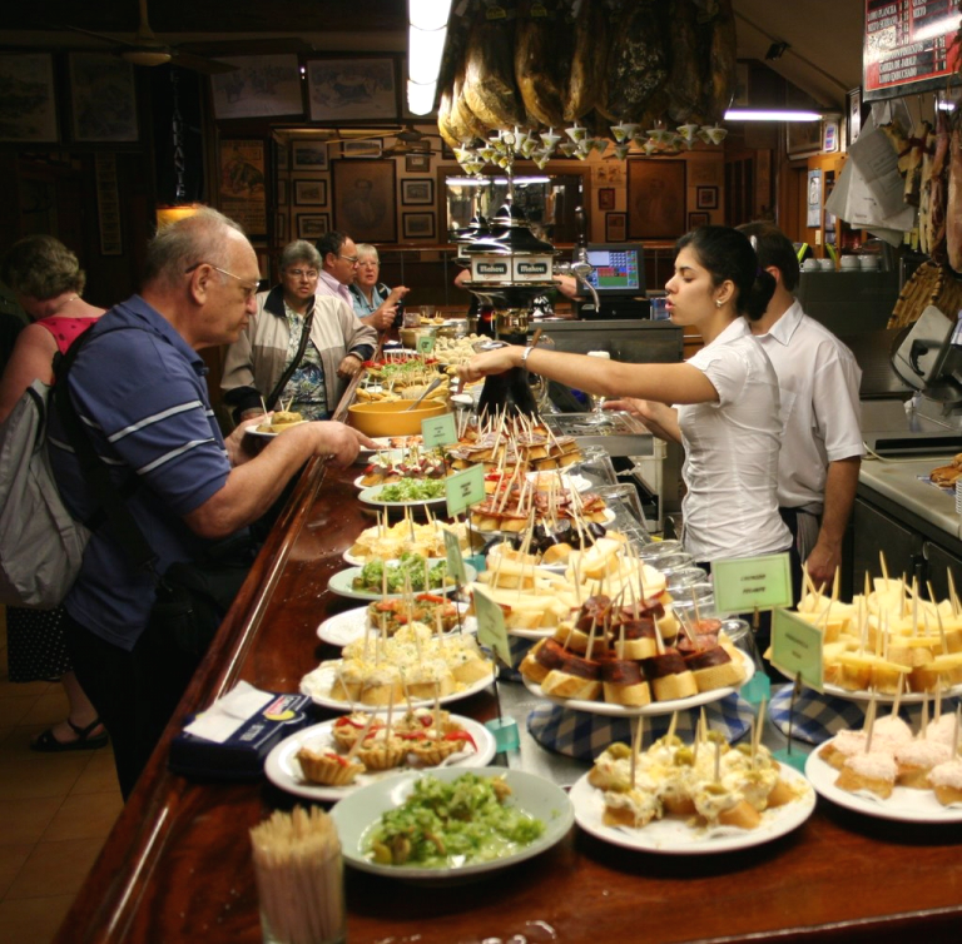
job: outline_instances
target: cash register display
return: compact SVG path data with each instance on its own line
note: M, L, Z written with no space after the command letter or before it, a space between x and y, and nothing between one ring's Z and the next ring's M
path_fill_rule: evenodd
M611 295L639 296L645 294L644 275L641 247L633 244L597 244L588 246L588 261L594 269L589 276L589 281L600 296Z

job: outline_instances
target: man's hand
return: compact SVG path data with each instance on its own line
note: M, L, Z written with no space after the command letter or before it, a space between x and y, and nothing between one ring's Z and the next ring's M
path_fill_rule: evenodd
M389 330L393 323L396 313L396 304L391 304L384 302L381 306L372 313L359 319L362 323L372 327L379 332Z
M504 346L491 351L476 355L468 363L458 366L458 375L463 382L473 382L489 375L503 373L510 369L519 365L524 348L517 346Z
M841 564L841 548L831 546L822 542L818 541L810 553L803 566L807 571L815 587L832 587L834 582L836 570Z
M225 446L232 466L239 466L253 458L258 450L252 450L250 441L246 434L247 429L257 426L264 422L269 422L270 413L266 414L259 410L247 410L241 416L241 421L225 441Z
M328 421L320 421L307 424L315 438L314 454L328 456L331 464L340 468L348 467L356 458L362 445L376 450L377 444L361 432L340 422Z
M352 378L358 373L362 366L361 361L353 355L346 355L339 364L336 371L338 376L344 378Z

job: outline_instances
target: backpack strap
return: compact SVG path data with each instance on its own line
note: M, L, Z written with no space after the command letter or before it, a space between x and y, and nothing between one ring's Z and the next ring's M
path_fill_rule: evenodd
M98 513L111 525L118 540L127 555L138 567L156 574L155 566L158 559L129 508L124 491L115 485L106 466L96 453L88 433L73 404L66 381L70 369L90 335L91 325L71 346L65 356L55 361L56 380L52 393L55 408L77 457L83 477L99 507ZM136 329L117 328L116 330L132 330Z

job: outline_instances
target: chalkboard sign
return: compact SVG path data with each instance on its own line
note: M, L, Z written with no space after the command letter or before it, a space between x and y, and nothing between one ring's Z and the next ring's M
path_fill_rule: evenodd
M863 98L867 101L893 98L907 93L944 88L959 81L955 73L962 58L962 52L954 42L961 18L955 0L865 0L865 24L863 48Z

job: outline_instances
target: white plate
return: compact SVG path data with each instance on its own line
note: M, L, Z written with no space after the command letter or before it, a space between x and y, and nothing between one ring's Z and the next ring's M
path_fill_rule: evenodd
M805 772L818 794L840 806L872 817L905 822L934 823L962 823L962 806L945 807L937 800L933 791L914 789L895 785L891 798L884 799L868 792L854 793L834 786L840 772L821 759L816 748L810 753L806 762Z
M329 618L318 627L317 634L320 640L329 644L342 647L358 639L363 638L367 623L367 614L368 608L365 606L343 612ZM475 633L477 629L477 622L474 616L469 617L464 615L468 608L466 604L456 604L462 614L462 625L465 632ZM455 629L451 632L456 634L459 630Z
M281 434L273 431L264 431L252 426L245 429L245 435L249 435L267 438L272 438ZM302 421L301 423L297 423L285 428L282 433L295 426L301 425L308 421Z
M359 495L360 501L365 504L377 507L399 509L421 507L426 505L439 506L446 503L446 494L436 498L397 502L384 501L379 498L380 492L387 486L381 485L362 489Z
M683 711L716 701L736 691L736 687L724 687L681 699L662 701L654 701L644 707L631 707L600 701L592 701L558 698L544 693L540 686L523 677L523 681L528 690L537 696L567 708L588 713L612 717L626 717L663 715L676 711ZM741 685L746 683L754 676L755 668L753 661L744 653L738 650L747 675Z
M809 818L815 807L815 794L801 773L783 764L780 769L780 777L793 784L803 784L807 789L797 800L761 813L762 822L757 829L746 830L735 827L719 826L712 829L695 829L688 825L689 817L668 817L654 821L639 829L609 826L603 823L604 793L590 784L587 773L573 785L569 795L575 810L575 820L581 828L602 841L633 850L672 855L695 855L739 850L766 843L799 827Z
M559 477L560 481L558 487L567 490L573 489L580 493L589 490L592 486L590 480L583 475L575 474L574 475L562 472ZM539 476L545 477L557 474L557 470L553 471L533 471L526 473L526 479L530 482L535 482ZM547 490L543 485L540 490Z
M333 698L331 692L341 660L331 660L321 664L318 668L304 676L300 685L300 692L311 697L313 702L319 706L342 712L356 709L368 711L386 712L387 706L375 706L359 705ZM467 698L482 691L493 682L493 671L491 676L482 678L463 689L440 697L439 704L446 704ZM412 699L411 704L416 707L431 707L435 704L433 699L424 700Z
M360 773L352 785L340 787L314 784L304 779L296 754L305 743L317 750L330 750L335 744L332 733L335 720L328 720L295 733L276 745L265 760L265 774L274 785L289 793L314 800L337 801L365 786L404 771L424 769L412 764L386 771ZM496 743L493 735L480 723L465 717L452 715L451 719L462 726L471 736L478 748L477 753L468 746L466 751L456 753L446 760L444 767L485 767L496 755Z
M368 860L362 850L367 833L379 822L383 813L401 805L413 790L414 782L423 775L411 772L384 779L353 793L335 806L331 813L338 830L345 860L356 869L403 880L441 880L460 879L501 869L533 857L552 847L568 834L574 819L572 804L561 788L544 778L520 770L487 767L474 772L486 777L503 777L512 790L511 802L542 821L546 828L541 837L512 855L490 861L453 868L433 869L404 866L379 865ZM430 771L431 775L447 781L455 779L466 771L455 768L440 768Z
M894 702L895 694L887 694L848 690L835 685L825 684L823 688L825 694L845 700L861 702L869 702L874 697L879 704L889 704ZM901 704L920 704L927 698L931 701L934 697L932 693L913 692L901 694ZM942 698L956 697L962 695L962 684L958 684L942 692Z
M373 592L354 590L352 585L354 578L360 574L362 568L356 566L348 568L333 575L328 582L328 589L337 594L346 598L371 601L402 596L402 593L384 595L379 592ZM426 592L447 595L456 591L456 585L453 583L442 588L414 591L416 593ZM464 566L468 584L476 579L477 573L471 565L465 563ZM429 558L428 565L429 569L439 561Z

